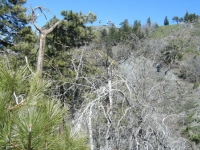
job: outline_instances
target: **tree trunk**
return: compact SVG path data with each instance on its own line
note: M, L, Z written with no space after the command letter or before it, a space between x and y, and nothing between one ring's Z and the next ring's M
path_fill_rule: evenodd
M89 118L88 123L89 136L90 144L90 150L94 150L94 144L93 139L92 126L92 110L93 104L91 104L89 112L89 115L88 120Z
M41 77L42 75L43 68L44 62L44 52L45 48L46 34L44 33L40 33L40 42L38 55L37 68L37 72L36 70L37 75Z
M113 110L113 105L112 92L112 83L110 78L108 82L108 86L109 94L108 92L109 96L109 102L110 106L109 109L109 113L108 116L109 114L109 119L112 120Z

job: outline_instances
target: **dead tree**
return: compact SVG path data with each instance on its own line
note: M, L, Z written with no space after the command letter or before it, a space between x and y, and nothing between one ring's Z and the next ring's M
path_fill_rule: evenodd
M62 21L57 21L53 26L48 29L41 28L36 24L36 20L38 17L39 16L35 14L35 12L38 8L40 11L45 17L46 19L46 15L43 12L44 8L40 6L38 6L34 8L30 8L32 9L31 15L32 19L32 22L35 28L39 31L40 35L39 49L38 53L38 57L36 69L36 73L40 78L42 75L44 59L45 48L46 36L54 30L61 22Z

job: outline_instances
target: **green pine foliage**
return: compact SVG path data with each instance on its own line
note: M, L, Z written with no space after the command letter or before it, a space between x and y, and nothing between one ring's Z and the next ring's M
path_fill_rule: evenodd
M187 22L189 21L189 14L187 10L186 13L184 17L184 21Z
M51 83L47 80L39 78L33 74L29 73L28 67L20 67L16 70L13 70L6 61L1 61L0 65L0 121L0 149L19 149L30 150L34 149L36 150L47 149L51 150L60 149L70 149L74 150L79 149L88 149L86 142L87 142L85 137L79 138L79 136L72 136L70 132L70 127L62 123L68 109L64 108L61 109L61 106L58 101L59 100L53 99L46 95L48 88ZM60 132L60 128L64 128L62 132Z
M23 6L26 2L26 0L2 0L0 4L0 48L4 50L8 49L17 54L22 54L20 55L16 55L10 59L10 60L14 62L15 63L11 63L17 66L20 65L24 64L24 56L30 55L29 56L31 64L35 64L33 62L37 48L35 45L37 42L38 37L37 37L36 33L33 32L30 26L28 26L29 20L30 22L29 16L25 14L27 9Z
M135 20L134 22L133 29L132 29L134 34L140 39L144 38L144 33L141 29L141 22L139 20ZM150 22L149 21L149 23L150 23Z
M151 26L151 21L150 16L147 20L147 24L150 28Z
M85 16L82 12L76 13L71 10L69 11L62 11L61 14L64 18L65 21L61 24L53 31L47 37L47 45L51 46L51 49L61 50L65 49L64 50L75 47L79 47L84 45L89 42L95 38L95 33L90 29L92 28L85 25L87 23L93 23L96 19L96 15L92 14L94 13L89 13L86 15ZM58 20L55 16L43 27L48 28L58 21Z
M0 4L0 47L3 47L12 46L15 44L13 40L13 38L17 36L18 38L23 36L22 30L25 28L28 22L28 18L25 14L26 10L27 9L22 6L26 3L26 0L2 0Z
M199 16L194 13L193 14L189 14L187 10L184 16L185 17L181 17L175 16L171 19L174 21L178 24L179 22L192 23L197 22L199 17Z
M164 20L164 25L166 25L164 26L169 25L169 21L167 17L167 15Z
M82 12L76 13L72 11L62 11L61 13L64 18L62 23L55 28L51 33L47 35L46 45L45 50L44 71L49 75L54 77L54 79L60 79L61 75L63 75L67 78L71 78L75 75L71 64L72 51L74 51L80 47L86 45L96 37L96 33L92 31L91 27L86 26L85 24L94 22L96 20L96 16L94 14L90 13L86 14L85 16ZM54 17L43 27L48 29L50 27L56 22L59 20L54 16ZM58 71L59 69L59 73L58 75Z
M128 19L125 19L124 21L120 23L121 27L120 28L120 33L121 39L127 39L128 36L131 32L131 27L128 21Z
M138 37L140 39L144 38L145 32L142 30L141 23L139 20L135 20L133 25L129 24L128 19L125 19L124 21L120 23L121 27L119 28L117 28L113 26L106 29L105 28L100 31L99 38L100 43L105 45L107 47L105 48L110 48L111 46L115 46L119 44L123 44L123 43L131 40L133 36L134 35Z

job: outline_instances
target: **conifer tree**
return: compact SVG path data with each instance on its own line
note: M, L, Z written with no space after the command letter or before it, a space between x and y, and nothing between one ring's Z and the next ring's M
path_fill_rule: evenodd
M120 28L120 34L122 39L126 39L131 32L131 28L129 24L128 19L125 19L124 21L120 23L121 27Z
M64 18L63 22L56 27L47 37L47 44L54 48L58 50L65 49L65 50L70 48L83 46L84 44L89 42L95 37L95 33L90 29L92 28L85 25L85 24L89 22L93 22L96 20L96 16L94 14L90 13L89 12L88 16L81 13L76 13L71 10L69 11L62 11L61 13ZM48 29L49 28L59 20L54 16L49 22L48 21L44 27L44 28Z
M198 19L198 15L194 14L196 13L190 14L189 14L187 10L186 13L184 17L184 22L191 22L189 23L196 22Z
M117 29L113 26L109 28L109 35L108 35L110 43L112 46L116 45L119 41L119 34Z
M169 21L167 17L167 15L164 20L164 25L166 25L164 26L169 25Z
M0 7L0 47L6 47L15 45L14 37L25 37L27 33L27 31L30 32L30 28L26 26L28 22L28 18L26 14L25 15L26 9L26 8L22 5L26 3L26 0L1 0ZM23 33L26 32L26 34Z
M188 22L189 20L189 14L187 10L186 13L184 17L184 22Z
M144 35L141 29L141 21L137 20L135 20L134 23L132 30L135 35L139 38L140 38L140 39L144 37Z
M66 124L61 124L63 120L66 116L67 108L60 109L61 107L57 100L51 98L46 94L51 83L46 79L41 80L37 78L34 73L30 73L30 70L28 70L28 66L20 67L16 70L12 69L9 64L4 61L0 61L0 121L0 149L20 149L33 150L46 149L50 150L61 149L72 149L70 150L80 149L84 150L88 149L87 143L87 139L79 134L75 134L71 135L70 131L70 127ZM64 130L59 130L62 128Z
M198 19L198 14L197 16L194 12L193 14L189 14L188 18L189 22L196 22Z
M147 24L150 28L151 26L151 21L150 16L147 20Z

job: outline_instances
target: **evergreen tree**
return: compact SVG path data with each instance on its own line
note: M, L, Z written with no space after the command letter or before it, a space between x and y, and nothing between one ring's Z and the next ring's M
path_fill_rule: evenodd
M144 34L141 29L141 22L139 20L135 20L133 26L132 30L135 35L140 39L144 37Z
M88 23L93 23L96 19L96 15L95 15L92 13L91 12L85 15L82 12L76 13L71 10L69 11L62 11L61 14L64 18L62 19L64 20L62 24L55 30L56 34L54 34L54 32L51 33L55 35L53 36L61 39L59 39L61 43L66 43L64 44L71 48L74 47L78 46L78 47L82 46L91 41L95 38L95 34L92 30L91 27L84 25Z
M186 13L184 17L184 22L188 22L189 20L189 14L187 10Z
M94 15L91 13L87 15L83 15L80 11L80 13L75 13L72 11L66 11L62 12L64 19L51 33L50 32L47 36L45 51L45 53L48 59L48 63L44 64L45 70L50 74L54 76L54 77L59 75L57 73L52 70L54 70L52 66L57 67L66 77L70 75L72 73L66 74L66 69L66 68L70 67L71 57L69 53L67 52L69 49L78 48L81 46L87 45L90 42L96 37L96 33L92 31L92 28L90 27L85 26L85 24L89 22L89 21L92 22L96 19ZM44 27L46 29L50 28L50 27L60 20L58 19L54 16Z
M119 34L117 29L113 26L109 28L108 36L110 43L112 46L116 45L119 41Z
M24 6L22 5L26 3L26 0L1 0L0 7L0 47L6 47L15 45L14 37L25 37L28 32L30 32L30 28L26 26L28 22L28 18L25 13L26 12L26 8L22 7ZM23 33L26 32L26 34Z
M164 24L165 26L170 24L169 23L167 16L166 16L164 20Z
M25 13L27 8L23 7L23 4L25 4L26 0L1 0L0 5L0 48L6 51L10 54L12 54L8 56L13 58L9 60L12 62L15 62L11 64L16 67L25 63L24 58L24 56L29 56L30 64L35 64L34 57L35 59L35 53L37 52L37 48L35 44L37 40L37 34L33 32L30 26L28 26L29 18Z
M198 21L198 15L194 14L196 13L191 14L187 13L189 12L187 11L184 17L184 22L192 22L190 23Z
M131 32L131 28L129 24L128 19L125 19L124 21L120 23L121 27L120 28L120 35L122 39L126 39Z
M51 82L45 79L41 80L34 75L29 73L27 66L23 67L18 67L17 70L13 70L8 63L4 61L0 61L0 103L0 149L24 149L29 150L50 149L81 149L85 150L88 149L86 138L73 134L77 137L71 136L70 130L68 125L62 123L63 119L68 116L65 115L67 111L66 107L61 110L61 106L56 99L52 99L47 95L49 88Z
M139 32L138 31L141 27L141 22L139 20L135 20L133 26L133 32L135 33Z
M147 20L147 24L150 28L151 26L151 21L150 16Z
M198 18L198 14L197 16L194 12L193 14L189 14L188 18L189 22L196 22Z
M104 29L100 31L100 42L106 42L107 40L108 33L106 29L104 27Z

